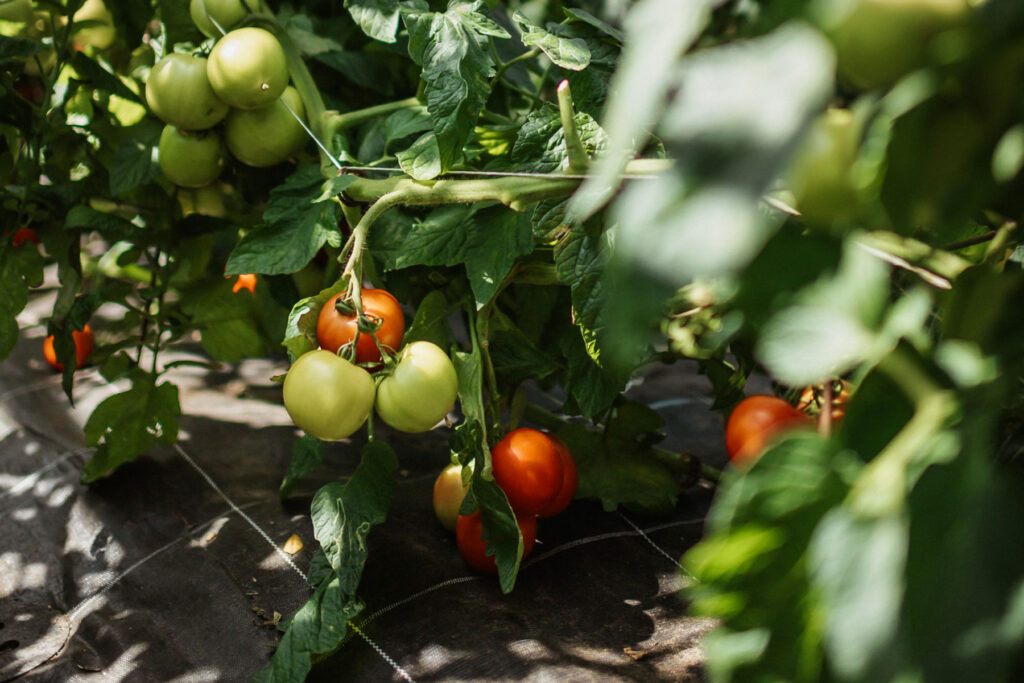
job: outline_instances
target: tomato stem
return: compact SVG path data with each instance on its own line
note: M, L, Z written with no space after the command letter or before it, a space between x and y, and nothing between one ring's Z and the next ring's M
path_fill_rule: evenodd
M557 95L561 122L563 130L570 171L580 172L585 171L589 164L589 159L581 140L575 122L575 113L569 80L562 80L558 86Z

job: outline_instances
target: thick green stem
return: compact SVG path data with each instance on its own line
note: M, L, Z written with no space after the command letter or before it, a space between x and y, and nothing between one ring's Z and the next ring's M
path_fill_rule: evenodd
M342 113L335 111L325 111L322 115L323 122L322 126L327 142L340 131L357 126L381 116L387 115L403 109L419 106L423 103L416 96L405 99Z

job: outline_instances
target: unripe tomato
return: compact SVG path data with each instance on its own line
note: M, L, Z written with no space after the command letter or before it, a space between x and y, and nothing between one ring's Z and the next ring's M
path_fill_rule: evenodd
M484 573L496 574L498 570L494 557L486 555L487 545L482 536L482 522L481 513L477 511L471 515L459 515L456 524L456 541L462 557L471 568ZM537 521L535 516L531 515L517 516L517 521L523 540L523 558L527 557L532 551L536 539L537 529Z
M108 48L114 41L116 37L116 30L113 24L113 17L102 0L87 0L73 16L74 23L92 20L103 24L75 31L73 37L74 44L82 46L92 46L100 50Z
M87 323L82 330L72 330L72 336L76 351L76 368L82 368L85 364L94 347L94 336L90 327ZM58 362L54 345L54 336L50 335L43 341L43 355L48 364L56 371L63 371L63 364Z
M825 27L835 46L839 72L842 77L858 88L871 89L890 85L904 75L928 62L931 39L940 32L965 25L969 21L971 0L853 0L845 3L818 2L826 10Z
M196 214L220 218L225 217L226 213L224 201L224 188L216 184L211 184L198 188L179 188L177 192L178 201L181 207L183 216L188 216L192 214Z
M796 208L802 213L802 220L810 224L827 225L839 220L852 218L857 210L858 198L853 176L853 169L858 157L861 131L850 110L834 108L828 110L813 123L795 153L788 174L789 185L796 199Z
M305 120L305 110L301 99L294 87L288 86L279 98L267 106L254 109L233 109L227 117L225 128L225 142L230 152L241 162L253 167L267 167L284 161L303 146L307 139L305 130L288 109L289 108Z
M283 388L284 405L293 422L312 436L325 441L335 441L349 436L361 427L368 417L373 404L375 388L372 378L367 371L328 351L314 350L302 355L293 363L285 377Z
M575 495L578 485L578 471L571 453L565 443L553 435L547 434L548 437L554 445L560 457L563 468L563 476L562 485L557 495L537 516L541 518L551 517L560 513L569 505Z
M172 53L164 57L153 66L146 81L146 102L155 115L166 123L184 130L204 130L218 123L227 115L229 107L215 95L207 76L207 60L201 57L178 53Z
M269 105L281 95L288 83L289 77L286 57L282 47L274 35L263 28L246 27L230 31L218 41L209 55L207 67L208 77L214 91L220 99L232 106L241 109L251 109Z
M376 412L386 424L400 431L414 433L430 430L443 419L454 404L457 394L458 382L455 369L447 354L435 344L425 341L417 341L405 346L399 354L393 372L381 380L377 389Z
M200 31L208 37L219 37L223 32L218 29L214 22L224 31L229 31L237 24L258 8L258 0L248 2L241 0L190 0L189 11L193 22Z
M781 398L769 395L754 395L744 399L734 408L726 423L726 449L731 461L737 466L749 465L759 457L771 440L782 432L811 424L810 418Z
M374 363L381 361L381 356L373 337L384 347L397 351L401 344L405 328L404 316L396 298L384 289L362 289L361 296L364 312L367 317L380 321L381 325L373 336L361 332L356 343L356 363ZM358 329L357 316L353 314L345 314L337 311L336 304L343 293L339 293L326 302L319 313L317 325L317 338L321 348L336 353L339 349L352 341Z
M199 187L207 185L217 179L221 173L224 163L223 147L219 136L212 131L186 133L168 124L164 129L161 135L158 148L158 158L159 164L166 177L177 185L187 187Z
M519 428L510 432L492 450L492 469L495 482L505 493L513 510L519 515L535 515L547 509L553 502L563 486L564 470L561 457L555 445L547 435L533 428Z
M460 508L469 488L469 484L464 486L462 482L462 466L454 463L445 467L438 476L433 487L433 505L435 514L437 518L445 528L452 532L456 531L456 521L459 515Z

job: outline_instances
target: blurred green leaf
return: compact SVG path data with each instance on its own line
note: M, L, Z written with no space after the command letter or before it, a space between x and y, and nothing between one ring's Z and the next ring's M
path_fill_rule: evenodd
M575 71L579 71L587 67L590 62L590 52L585 42L579 39L562 38L545 30L541 27L533 25L521 12L515 12L512 17L521 32L521 38L524 45L539 47L550 60L560 67Z

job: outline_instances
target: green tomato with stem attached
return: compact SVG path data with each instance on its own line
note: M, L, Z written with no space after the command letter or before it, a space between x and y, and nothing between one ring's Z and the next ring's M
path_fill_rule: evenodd
M454 404L457 395L458 383L456 372L448 355L438 345L425 341L416 341L404 346L391 373L380 381L377 392L376 405L377 413L384 422L396 430L413 433L427 431L437 425L447 414Z
M323 441L335 441L348 437L361 427L367 419L374 404L375 385L368 372L333 353L323 350L315 350L303 354L294 362L286 375L283 386L283 398L285 407L293 422L309 434Z
M262 28L246 27L231 31L218 40L209 55L207 66L208 77L214 91L221 100L238 109L253 109L271 104L282 94L288 83L289 75L286 55L277 38L270 32Z

